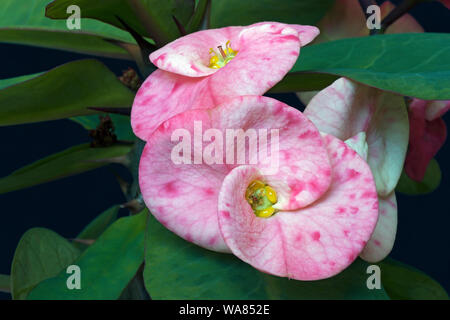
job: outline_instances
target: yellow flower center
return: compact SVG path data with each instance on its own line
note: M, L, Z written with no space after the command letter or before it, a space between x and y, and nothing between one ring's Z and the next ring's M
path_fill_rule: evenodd
M277 195L274 189L260 180L253 180L249 185L246 191L245 198L252 208L256 216L264 218L270 217L278 211L272 207L277 201Z
M222 48L222 46L218 46L217 48L219 52L214 51L211 47L210 52L211 56L210 60L209 67L214 69L218 69L224 66L235 57L238 52L239 51L236 51L231 48L230 41L227 41L225 45L225 49Z

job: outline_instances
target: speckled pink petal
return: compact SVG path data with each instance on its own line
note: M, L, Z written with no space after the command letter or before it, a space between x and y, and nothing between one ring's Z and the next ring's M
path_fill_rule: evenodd
M390 252L394 244L397 227L397 205L394 191L386 197L378 197L379 201L379 216L375 230L360 256L365 260L369 262L378 262L384 259ZM365 140L365 133L362 132L344 142L354 150L365 160L367 159L367 144Z
M319 33L317 28L309 26L290 25L274 22L264 22L244 27L233 27L205 30L193 33L178 39L151 54L150 59L159 69L191 77L200 77L210 75L219 70L209 68L210 52L211 47L217 51L218 46L225 48L226 41L230 41L231 47L239 52L233 60L242 60L248 65L260 66L259 72L266 72L263 67L271 61L284 60L291 52L295 52L294 64L297 57L301 40L303 45L307 44ZM283 72L287 73L294 63Z
M350 265L360 253L369 239L375 227L378 214L378 203L375 185L369 166L354 151L343 142L327 134L324 140L332 162L333 180L329 190L318 200L307 207L293 211L281 211L269 218L257 218L243 196L248 184L255 179L265 179L262 174L256 167L244 166L234 169L225 179L219 195L219 222L221 231L226 243L234 254L257 269L270 274L301 280L314 280L328 278L338 273Z
M395 240L397 228L397 205L395 192L393 192L385 198L379 197L379 215L377 224L371 237L360 256L360 257L368 262L376 263L386 258L391 251L393 247Z
M397 95L355 83L345 78L340 78L331 85L318 93L309 103L304 113L321 131L335 136L342 140L346 140L362 131L366 132L368 147L368 162L374 175L377 186L378 194L385 196L392 192L398 181L402 170L408 143L408 117L403 98Z
M431 121L426 121L426 109L430 101L414 99L409 106L410 138L408 151L405 162L405 171L410 178L418 181L422 181L425 175L426 169L431 160L442 146L446 140L447 132L445 123L441 118L437 118Z
M245 96L231 99L227 102L215 108L207 110L200 109L186 111L164 122L149 138L141 158L139 173L140 187L145 203L155 217L170 230L187 240L209 249L219 251L227 250L219 232L217 218L217 200L222 181L231 169L239 165L237 156L238 144L233 148L229 148L231 140L226 138L227 129L242 129L245 133L249 128L255 131L266 130L267 135L259 135L267 137L267 152L272 153L272 144L277 140L272 140L272 129L279 130L278 139L278 149L280 156L278 166L279 170L272 172L270 162L266 163L267 157L258 159L254 162L262 172L271 173L268 177L276 185L284 188L279 195L281 199L294 199L286 202L285 206L299 206L306 205L320 197L329 188L331 177L331 168L327 153L319 133L312 123L297 110L271 98L259 96ZM221 164L216 162L207 163L201 155L205 155L211 140L204 141L200 150L197 146L189 157L190 164L175 164L172 160L172 149L179 144L180 138L170 139L174 131L180 129L191 137L191 144L194 144L194 121L201 121L200 139L202 131L205 135L208 129L215 129L222 133L223 141ZM248 163L255 154L250 154L251 146L247 142L243 150L239 149L240 153L245 155L243 164ZM234 150L234 160L227 161L227 150ZM257 155L263 149L257 146ZM299 190L300 183L305 189ZM198 164L194 164L198 155Z
M206 108L214 106L215 102L212 95L212 91L207 89L207 79L203 78L191 78L178 75L160 70L156 70L147 78L140 88L134 100L131 115L131 123L134 133L141 139L146 140L161 123L173 116L191 108L204 106Z
M165 120L185 110L197 108L211 108L225 101L231 97L246 95L262 95L285 76L297 60L300 48L300 40L307 43L318 33L318 29L314 27L273 23L261 23L244 28L238 27L218 29L217 38L235 36L233 48L239 51L235 58L221 69L207 69L214 70L214 74L204 77L184 76L162 70L178 71L172 68L167 68L163 61L171 61L170 67L178 66L173 60L182 61L188 57L177 58L181 47L183 53L189 46L206 46L201 40L203 36L209 37L215 34L215 30L203 31L181 38L153 53L152 60L161 69L154 72L147 78L139 90L134 100L131 117L131 121L134 133L140 138L144 140ZM180 63L180 68L184 70L186 64ZM205 52L209 55L209 47Z
M278 150L274 149L274 158L278 164L276 169L270 162L266 164L260 163L259 168L265 175L269 183L278 189L279 202L276 208L283 209L295 209L306 206L318 199L329 187L331 180L331 169L329 159L319 132L313 124L299 111L274 99L258 96L244 96L229 101L213 110L212 115L220 114L220 120L215 121L220 124L219 128L240 128L246 130L251 128L267 130L267 134L273 129L278 131ZM268 153L272 153L272 139L267 148ZM224 108L223 114L230 113L226 116L221 114L220 108Z
M366 131L369 127L371 118L375 110L374 101L375 95L375 91L369 87L365 86L359 85L345 78L340 78L332 84L321 91L312 99L305 109L304 113L317 127L321 131L330 134L342 140L346 140L360 132Z
M175 164L172 160L172 150L180 142L188 138L180 138L176 134L173 142L171 138L176 129L187 130L188 134L193 132L194 121L201 121L204 131L211 127L211 120L206 112L198 112L188 111L169 120L159 127L148 140L141 157L139 168L139 182L144 201L151 212L165 227L187 240L209 249L217 251L228 252L227 248L219 232L217 220L217 199L221 184L228 171L227 166L212 164ZM184 155L193 163L194 156L199 153L192 150L191 156ZM192 134L190 143L193 143L194 135Z

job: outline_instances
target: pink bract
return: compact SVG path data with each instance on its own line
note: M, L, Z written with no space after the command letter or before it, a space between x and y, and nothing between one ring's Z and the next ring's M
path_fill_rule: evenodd
M368 162L375 178L380 204L380 217L373 238L369 241L362 257L366 260L372 262L377 262L385 258L393 248L396 232L397 206L386 206L386 199L390 199L390 203L395 203L395 195L394 190L402 171L408 144L408 117L403 97L359 84L344 78L340 78L313 97L305 110L305 115L322 131L344 140ZM383 215L386 210L388 214Z
M447 134L446 125L441 116L450 109L450 101L430 101L414 99L409 106L410 140L408 151L405 162L405 171L410 178L419 181L423 181L428 164L445 142Z
M232 253L261 271L280 276L303 280L323 279L335 275L351 264L361 252L374 230L378 216L378 202L374 180L368 165L360 156L343 142L329 135L322 136L314 125L300 112L274 99L258 96L244 96L230 99L216 108L186 111L166 121L149 137L140 162L139 179L144 201L154 216L167 228L187 240L212 250ZM263 162L259 161L255 164L227 164L224 151L221 163L195 163L196 155L204 156L210 146L221 145L217 139L203 141L202 146L195 145L190 156L184 159L192 164L175 164L171 157L174 147L181 141L172 137L173 133L185 133L182 137L194 137L201 121L202 132L224 132L229 129L279 130L279 170L273 171ZM249 184L256 179L263 180L277 191L279 200L276 206L280 211L270 218L260 218L256 216L245 198L245 192ZM231 144L227 139L222 146L225 150ZM249 147L247 143L244 148L248 155ZM275 141L270 137L269 146Z
M151 54L150 59L159 69L151 74L142 85L134 100L131 117L132 126L136 135L145 140L164 121L177 114L190 109L199 108L211 108L231 97L243 95L261 95L281 80L292 67L299 56L300 48L308 43L320 32L316 27L284 24L273 22L264 22L244 27L230 27L200 31L178 39ZM226 65L219 69L209 68L210 54L210 48L217 50L218 45L224 47L229 40L233 50L237 51L236 56Z

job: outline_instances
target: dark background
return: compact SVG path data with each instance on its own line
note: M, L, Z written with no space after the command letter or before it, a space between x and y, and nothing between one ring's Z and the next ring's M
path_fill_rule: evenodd
M114 170L129 178L126 170L115 164L98 169L68 178L23 190L0 195L0 273L9 274L14 251L20 238L25 231L34 227L44 227L55 231L64 237L71 238L75 236L92 220L101 212L113 205L126 202L112 172ZM397 193L399 212L399 221L397 237L391 256L396 259L420 269L438 281L450 292L450 239L447 228L450 224L450 213L448 201L450 184L450 144L446 143L436 157L442 168L442 184L433 194L411 197ZM71 146L90 141L87 132L80 125L68 120L54 121L5 127L0 127L0 178L21 167L41 158L63 150ZM0 43L0 79L45 71L64 63L89 56L60 51ZM437 2L421 4L410 12L428 32L450 32L450 11ZM119 75L130 66L136 69L134 63L122 60L100 59L112 70ZM294 94L272 96L289 104L301 108L301 104ZM0 293L0 299L9 299L11 295ZM446 115L444 118L449 126L450 116Z

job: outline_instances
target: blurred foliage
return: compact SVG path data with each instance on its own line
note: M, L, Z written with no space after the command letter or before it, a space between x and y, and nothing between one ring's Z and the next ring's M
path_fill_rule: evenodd
M10 287L11 277L8 275L0 274L0 292L10 293Z
M433 158L428 165L425 174L423 181L416 181L408 177L404 169L401 175L400 179L396 188L396 191L406 194L411 195L427 194L432 192L439 187L441 180L441 172L440 167L437 161Z
M439 283L420 271L412 267L406 265L393 259L388 258L379 264L382 271L383 286L384 285L386 291L392 299L401 300L448 300L449 296Z
M247 25L263 21L273 21L292 24L314 25L320 20L331 7L334 2L333 0L304 0L300 1L296 0L263 0L253 1L231 0L213 0L211 8L210 27L217 28L238 25Z
M132 37L126 32L112 26L93 20L82 19L82 30L68 30L65 19L58 21L45 17L46 6L50 0L27 0L25 5L19 5L17 0L2 0L2 9L0 12L0 42L4 42L39 46L67 50L81 53L92 54L109 57L125 59L131 59L131 57L121 45L125 43L131 44L134 42Z

